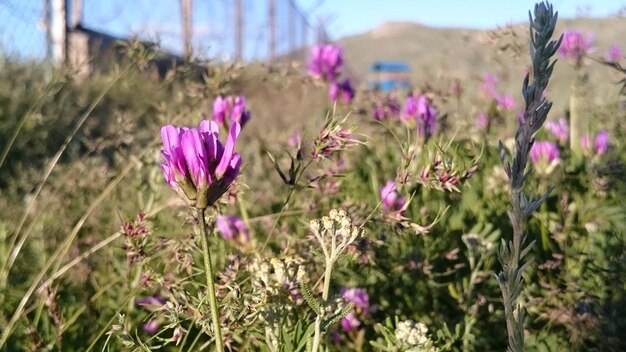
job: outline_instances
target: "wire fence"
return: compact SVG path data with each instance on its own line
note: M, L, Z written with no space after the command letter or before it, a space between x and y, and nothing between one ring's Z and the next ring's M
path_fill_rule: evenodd
M319 40L325 40L326 33L308 14L304 13L295 0L187 0L190 5L189 18L191 32L188 38L191 48L191 53L185 52L185 40L183 0L106 0L65 0L65 22L70 33L76 26L122 39L137 37L141 40L160 43L162 49L174 55L224 61L265 61L285 59L302 59L307 52L306 48ZM51 3L58 0L0 0L0 55L26 60L41 60L50 59L52 54L50 30L54 15Z

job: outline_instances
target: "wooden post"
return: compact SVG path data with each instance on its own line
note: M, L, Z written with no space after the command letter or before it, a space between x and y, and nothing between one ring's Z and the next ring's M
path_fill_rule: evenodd
M66 48L67 50L66 41L67 28L66 21L66 0L51 0L50 10L51 12L50 33L52 60L55 65L61 65L65 63L66 57Z
M71 24L72 28L75 28L81 24L82 20L83 5L83 1L81 0L73 0L72 3L72 17Z
M190 60L192 55L192 36L193 38L192 29L192 0L181 0L182 27L183 37L183 56L185 60Z
M269 34L269 45L268 49L269 57L270 61L274 61L276 58L276 0L269 0L268 8L269 8L268 18Z
M288 18L289 24L289 32L288 36L289 40L289 56L292 56L295 49L296 27L296 11L295 5L292 0L288 0L289 12Z
M244 29L243 8L243 0L236 0L236 10L235 31L236 35L235 40L235 57L237 61L243 61L243 33Z
M307 49L308 45L308 31L309 29L307 21L305 16L301 16L301 43L300 47L302 54L302 60L306 59L308 53L306 49Z

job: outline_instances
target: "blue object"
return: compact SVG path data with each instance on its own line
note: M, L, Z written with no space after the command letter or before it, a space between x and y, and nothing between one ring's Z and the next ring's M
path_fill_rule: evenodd
M375 61L370 67L369 74L368 87L371 89L383 91L389 91L397 89L410 89L411 86L409 77L410 73L410 68L407 63L400 61Z

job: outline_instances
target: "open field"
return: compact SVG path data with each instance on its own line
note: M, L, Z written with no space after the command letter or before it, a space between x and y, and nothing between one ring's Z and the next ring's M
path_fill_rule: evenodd
M126 62L78 81L70 67L51 70L38 64L1 59L0 79L0 350L13 351L167 351L216 350L216 335L233 351L414 351L502 351L515 340L532 351L625 351L626 322L626 96L618 82L625 77L623 53L609 63L604 54L613 44L626 48L624 18L560 20L553 41L567 28L595 32L594 46L575 58L538 54L534 69L528 53L528 24L490 33L457 29L439 30L406 23L389 24L366 34L338 40L345 62L342 75L358 78L354 98L342 89L333 103L327 95L338 75L320 73L305 63L210 66L203 80L196 80L186 67L180 67L157 80L147 70L147 53L137 44L130 45ZM413 91L388 94L364 90L367 66L376 59L408 60L412 67ZM244 114L233 113L239 99L216 109L215 98L245 96ZM166 125L194 127L209 119L213 129L161 130ZM526 68L535 93L520 94ZM537 64L560 58L552 75ZM548 100L554 103L543 124ZM229 137L241 159L228 148ZM208 253L203 244L208 229ZM518 318L522 324L506 327Z

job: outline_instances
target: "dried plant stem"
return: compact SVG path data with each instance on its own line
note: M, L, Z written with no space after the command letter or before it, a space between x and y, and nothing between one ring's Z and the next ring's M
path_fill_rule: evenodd
M570 136L569 134L570 147L573 152L579 154L582 152L580 141L582 135L584 131L584 126L582 126L581 113L581 104L583 100L583 86L588 78L582 67L580 59L575 68L576 74L573 82L572 80L569 107L569 114Z
M329 294L330 283L332 272L332 268L334 263L327 260L326 265L324 276L323 285L323 290L322 299L324 304L327 303ZM315 331L312 346L311 352L317 352L321 341L321 332L322 314L318 314L316 318L315 325Z
M216 346L216 351L220 352L224 352L224 346L221 331L219 312L215 288L213 268L209 246L209 234L213 231L209 231L205 216L205 209L197 209L197 214L202 234L201 233L201 238L204 262L208 294L211 313L211 317L215 336Z

